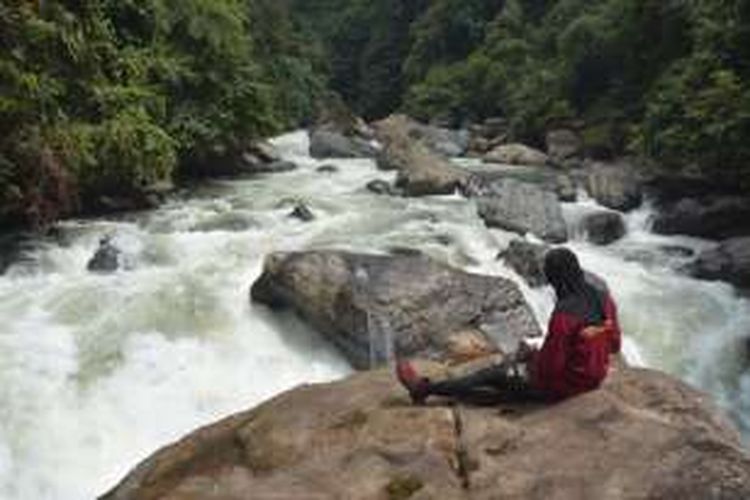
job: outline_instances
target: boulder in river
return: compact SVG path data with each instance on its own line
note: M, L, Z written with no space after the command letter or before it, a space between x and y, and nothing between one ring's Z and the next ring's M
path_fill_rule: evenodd
M374 158L377 154L377 150L370 141L357 136L348 136L336 131L330 130L323 128L317 128L309 131L310 143L310 155L314 158L318 159L335 158Z
M545 245L536 244L523 240L515 239L510 242L508 247L498 254L498 258L502 260L526 281L529 286L534 287L540 287L547 285L547 281L544 271L544 257L549 247Z
M532 184L520 182L512 179L501 179L501 180L485 184L474 190L477 200L477 206L479 215L489 227L495 227L522 234L529 232L547 241L554 243L561 243L567 241L568 235L560 204L555 194Z
M603 206L617 211L627 211L640 207L643 198L642 189L631 166L626 163L612 164L594 163L589 166L586 176L586 187L590 196Z
M620 213L613 211L598 211L586 215L581 221L581 228L589 241L597 245L607 245L616 241L623 237L626 233L626 228L625 223Z
M254 409L230 417L196 431L147 458L100 500L212 499L406 499L487 500L492 499L567 500L673 499L690 500L750 498L750 460L733 428L703 394L659 372L622 367L610 375L601 389L549 406L522 404L485 407L440 404L439 399L425 406L413 406L391 373L384 370L359 373L335 383L302 386L280 395Z
M482 340L488 352L494 351L496 344L506 350L513 349L522 337L540 335L541 331L529 307L515 283L502 278L466 273L418 253L387 256L354 254L340 251L312 251L295 253L276 253L267 257L262 275L252 286L251 295L253 300L275 308L290 307L314 326L339 349L356 368L365 369L386 360L392 343L402 356L443 357L460 338L467 336Z
M669 235L678 234L715 239L720 239L750 235L750 201L747 197L733 196L716 197L699 199L693 198L685 198L663 207L655 216L653 222L653 229L656 233Z
M546 142L547 152L552 160L558 163L563 163L570 159L580 157L583 149L583 143L579 134L570 129L564 128L549 130L546 135Z
M550 159L545 153L522 144L516 143L512 144L505 144L498 146L488 153L484 155L483 161L489 163L496 163L512 165L543 166L548 164Z
M469 144L469 132L466 130L455 130L433 125L423 124L404 115L400 115L401 123L406 127L407 132L410 137L423 143L429 149L433 152L446 157L456 157L463 156L467 151Z
M411 120L403 115L393 115L375 124L375 129L379 139L384 146L378 158L378 164L380 168L398 170L396 186L403 189L406 196L417 196L439 194L451 194L465 182L469 177L468 173L453 165L446 159L431 151L421 142L410 135Z
M316 172L321 173L331 174L339 172L339 167L335 165L330 164L326 164L316 168Z
M87 262L87 269L90 271L100 273L109 273L117 271L120 264L119 260L121 252L111 241L110 236L106 236L100 239L98 247L92 258Z
M714 248L701 253L689 269L694 276L702 279L713 280L723 280L731 283L741 288L750 288L750 237L727 239Z
M298 219L304 222L309 222L314 220L315 216L311 209L303 202L297 202L292 211L289 215L289 217Z
M366 185L367 190L373 193L380 195L393 195L397 194L396 190L387 181L380 179L369 181Z

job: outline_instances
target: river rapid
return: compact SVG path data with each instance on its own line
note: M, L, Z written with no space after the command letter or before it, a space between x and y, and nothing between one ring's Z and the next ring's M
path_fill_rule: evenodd
M150 453L201 425L255 405L297 384L334 380L352 372L345 361L313 331L290 314L274 314L248 301L249 286L260 274L264 256L273 251L330 248L374 252L409 246L472 272L507 276L518 282L543 325L554 303L550 289L531 290L495 256L515 235L484 227L472 202L455 195L411 199L373 195L363 187L372 179L394 180L368 160L315 161L307 155L307 134L299 131L274 140L284 157L300 165L297 171L238 180L213 182L175 197L157 210L112 219L74 220L59 223L55 238L39 239L0 278L0 498L10 500L89 499L103 493ZM743 339L750 334L750 303L726 284L696 281L675 271L687 259L675 246L698 251L712 244L697 239L658 236L648 232L649 206L627 215L628 237L606 248L587 244L576 230L581 215L598 207L584 196L580 202L564 205L565 216L575 235L569 246L577 252L584 267L606 278L618 303L630 362L664 370L710 393L750 437L750 379ZM109 276L87 273L86 264L105 234L122 250L123 269ZM317 217L307 224L287 217L296 199L304 200ZM325 163L338 166L338 173L316 172Z

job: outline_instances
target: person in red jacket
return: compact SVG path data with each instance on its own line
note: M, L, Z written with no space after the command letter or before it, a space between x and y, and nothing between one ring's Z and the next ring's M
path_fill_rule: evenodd
M524 346L507 362L491 366L462 377L433 382L427 378L419 376L408 361L398 360L396 368L397 377L408 390L413 401L421 404L429 395L436 395L470 399L477 395L486 394L488 390L497 392L501 399L557 401L598 388L608 373L610 355L620 352L621 334L617 317L617 308L604 282L595 276L583 271L574 253L566 248L555 248L546 253L544 263L544 273L556 294L556 304L549 321L548 332L541 349L537 350ZM526 364L525 376L517 368L517 363Z

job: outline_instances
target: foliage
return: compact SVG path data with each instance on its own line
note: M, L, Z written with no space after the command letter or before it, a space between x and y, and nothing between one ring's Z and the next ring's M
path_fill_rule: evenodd
M48 217L23 207L40 197L51 207L57 198L43 184L52 164L65 180L68 201L55 210L61 214L80 206L79 201L94 196L133 192L216 157L240 151L250 141L310 118L324 86L319 59L296 31L285 5L271 0L51 0L42 2L1 0L0 13L0 223L42 224ZM40 154L49 160L40 164Z

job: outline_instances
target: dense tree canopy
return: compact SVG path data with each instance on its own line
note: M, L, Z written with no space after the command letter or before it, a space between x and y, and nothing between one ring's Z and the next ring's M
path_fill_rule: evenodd
M311 119L327 84L357 112L371 120L401 109L419 118L460 124L496 116L506 117L515 139L539 144L549 126L565 121L580 125L590 154L643 154L665 165L750 180L750 0L28 0L0 0L0 222L42 223L79 206L88 195L137 190L180 173L209 169L215 159L241 150L250 140Z
M302 13L323 37L334 67L332 84L357 111L376 118L401 107L417 117L459 123L495 116L506 116L517 139L539 143L549 125L566 119L585 123L584 136L592 154L620 154L626 151L648 155L669 166L696 168L750 178L750 0L445 0L400 2L410 12L394 23L395 9L390 1L295 0L295 12ZM362 54L380 54L366 59ZM387 74L386 80L373 76Z
M0 222L41 223L81 204L91 194L126 193L172 177L178 168L183 170L239 148L251 139L280 130L309 116L323 83L315 68L318 58L298 35L283 4L270 0L51 0L42 2L1 0L0 13Z

